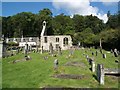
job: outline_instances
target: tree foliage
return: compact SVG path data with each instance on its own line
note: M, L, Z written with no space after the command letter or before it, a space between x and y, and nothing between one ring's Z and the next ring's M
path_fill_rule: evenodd
M73 40L73 44L77 44L78 42L79 41L85 45L99 45L99 41L101 37L102 39L102 44L103 44L105 48L109 46L109 48L113 48L118 47L116 48L120 49L120 42L120 23L117 22L120 22L120 10L117 14L111 15L109 10L107 14L108 18L108 19L107 23L102 23L104 22L95 16L91 15L86 16L82 16L77 14L73 16L73 18L72 19L69 15L65 15L62 13L56 16L53 16L51 10L46 8L42 9L44 10L40 10L37 14L34 14L30 12L22 12L15 15L6 17L2 17L2 35L3 33L5 37L21 37L22 35L25 37L31 36L35 36L40 37L40 34L42 30L42 26L44 19L47 23L46 34L49 35L71 35Z

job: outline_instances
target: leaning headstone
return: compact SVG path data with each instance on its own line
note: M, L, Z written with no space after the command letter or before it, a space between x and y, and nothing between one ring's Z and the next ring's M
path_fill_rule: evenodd
M97 78L100 84L104 85L104 68L102 64L98 64L97 67Z
M95 72L95 62L92 60L91 66L92 72Z
M106 54L103 54L103 58L106 58Z
M54 69L57 69L58 67L58 59L55 59L54 62Z
M60 45L58 48L58 55L61 55L62 54Z

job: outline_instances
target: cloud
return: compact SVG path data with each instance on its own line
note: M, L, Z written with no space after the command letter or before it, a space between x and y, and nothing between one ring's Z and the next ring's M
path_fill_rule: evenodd
M106 23L108 19L107 14L99 13L99 9L96 7L91 6L90 3L91 0L84 0L86 1L80 0L75 0L77 1L73 0L62 0L62 3L61 0L57 0L57 3L56 0L53 0L53 3L52 3L55 8L59 10L62 9L66 10L67 13L71 15L71 17L75 14L79 14L85 16L85 15L89 15L93 14L91 15L96 16L100 19L104 21L104 23Z

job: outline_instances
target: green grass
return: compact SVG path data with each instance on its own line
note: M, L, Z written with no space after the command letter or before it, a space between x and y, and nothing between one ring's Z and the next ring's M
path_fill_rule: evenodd
M19 62L15 64L9 63L10 62L14 60L22 59L24 58L24 54L21 53L15 56L10 57L8 58L4 58L2 61L2 87L5 88L32 88L51 87L74 87L83 88L87 87L92 88L118 88L118 86L119 84L117 79L112 78L109 76L105 76L105 85L99 85L99 82L95 79L96 73L91 72L89 68L90 68L90 66L87 61L85 56L83 56L83 52L84 54L86 49L83 50L77 50L75 51L73 56L69 58L65 58L69 56L69 51L62 51L62 55L61 56L53 57L49 55L48 54L48 53L41 54L39 53L30 53L30 55L32 58L33 59L29 61ZM105 68L118 68L118 64L115 63L115 59L118 59L115 57L113 57L111 53L107 53L107 51L105 51L103 52L107 54L107 58L105 59L103 59L101 54L99 52L98 56L94 56L95 62L97 64L99 63L104 65ZM85 75L85 78L79 80L71 79L67 79L53 78L52 76L56 74L62 74L70 74ZM64 65L68 62L72 62L73 61L77 61L83 63L84 63L84 67L80 67L66 66ZM58 71L55 71L54 68L54 63L53 63L56 58L59 60L59 66ZM85 54L87 54L91 57L93 57L90 50ZM44 61L43 56L45 56L48 55L48 60ZM93 52L97 51L94 49L92 49Z

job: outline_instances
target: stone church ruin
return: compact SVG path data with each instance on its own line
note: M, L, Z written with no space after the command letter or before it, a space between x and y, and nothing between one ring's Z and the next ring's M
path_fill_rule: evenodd
M60 46L61 50L65 50L69 49L72 45L72 39L70 35L50 35L52 36L45 35L46 29L46 21L43 21L43 26L42 31L40 36L40 40L39 37L23 37L22 35L22 38L6 38L5 42L7 43L12 42L20 44L19 45L19 47L25 47L25 46L27 43L29 47L34 47L35 45L35 47L40 49L40 51L42 47L43 50L49 50L50 43L53 47L53 50L58 50Z

